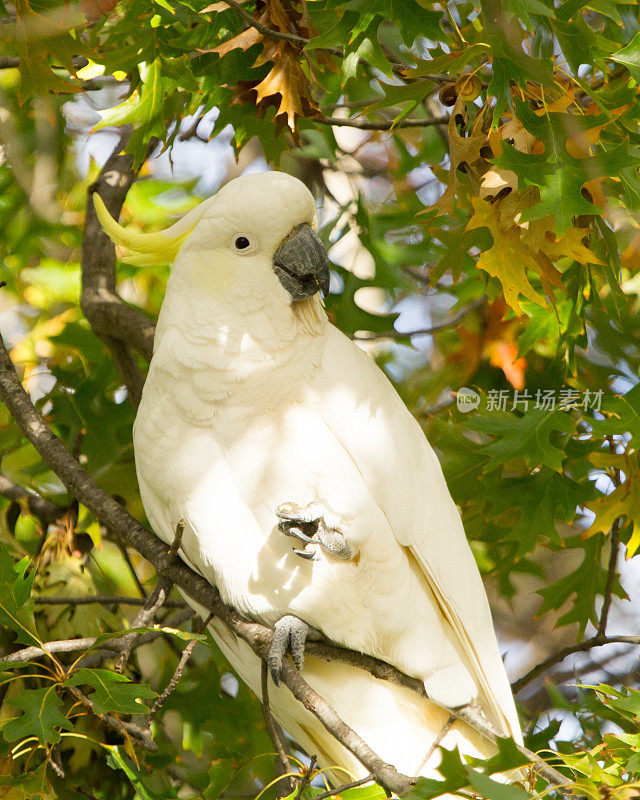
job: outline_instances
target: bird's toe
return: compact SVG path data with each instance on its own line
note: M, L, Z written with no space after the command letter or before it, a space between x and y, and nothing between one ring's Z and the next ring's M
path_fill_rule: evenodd
M287 615L276 622L268 657L268 667L274 682L278 687L281 681L283 665L283 661L289 651L296 667L301 670L304 663L304 650L309 628L303 621L292 615Z

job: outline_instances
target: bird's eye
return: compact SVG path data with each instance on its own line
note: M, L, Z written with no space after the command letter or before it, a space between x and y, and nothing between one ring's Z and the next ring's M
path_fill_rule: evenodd
M245 250L250 246L250 242L248 238L244 236L238 236L235 240L234 244L237 250Z

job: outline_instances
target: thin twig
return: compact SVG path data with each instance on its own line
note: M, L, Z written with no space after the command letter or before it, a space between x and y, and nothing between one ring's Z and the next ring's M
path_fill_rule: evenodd
M601 637L596 635L581 642L565 647L553 654L533 668L523 676L512 683L511 687L514 693L518 692L523 688L541 675L554 665L561 662L570 655L581 652L586 652L594 648L616 643L636 646L640 645L640 636L617 636Z
M436 737L433 741L418 769L419 774L429 761L448 733L456 722L456 715L451 714Z
M613 593L613 588L615 580L620 539L620 533L622 525L622 517L618 517L614 522L611 528L610 535L610 551L606 584L603 597L603 602L601 610L596 638L604 638L606 634L606 630Z
M267 662L263 660L261 664L261 695L263 716L269 736L277 752L280 768L283 776L292 773L292 767L288 756L276 722L271 714L268 690L268 667ZM293 792L294 784L293 779L289 777L289 790Z
M311 755L310 761L303 774L298 787L294 800L300 800L305 788L309 785L312 778L313 769L316 767L317 755Z
M319 118L314 121L322 124L339 127L350 127L362 130L370 130L388 132L401 128L428 127L442 125L446 126L449 122L449 116L443 116L423 120L417 119L407 119L395 124L392 122L379 122L360 119L333 117Z
M128 568L132 578L140 594L143 604L148 600L148 594L132 562L126 546L118 543L118 548Z
M152 625L156 615L163 605L170 590L163 581L159 581L154 590L136 616L132 624L133 629ZM125 634L122 638L123 644L120 653L114 665L115 672L119 673L123 672L133 649L141 634L140 630Z
M159 748L153 740L150 731L134 723L121 720L116 716L106 713L99 713L95 711L92 701L76 687L67 685L66 689L88 710L109 727L121 733L126 737L127 735L139 741L149 750L155 751Z
M622 517L618 517L613 522L610 533L610 552L609 556L607 577L596 636L601 638L605 636L609 613L611 605L616 574L620 535L623 520ZM617 489L621 483L621 477L620 470L615 469L612 478L613 484ZM609 445L610 452L616 454L616 444L613 437L607 437Z
M448 320L426 328L405 332L394 330L370 335L366 333L353 335L355 340L372 341L389 338L404 337L412 337L418 335L422 335L431 334L456 325L467 316L474 311L483 307L487 301L487 297L483 295L463 308Z
M248 12L244 9L240 3L235 0L224 0L225 3L236 11L245 21L250 26L254 28L264 36L270 38L289 42L299 48L303 48L310 40L295 34L291 34L271 29L256 19ZM324 52L329 52L339 57L343 57L343 52L342 48L322 48Z
M149 723L175 689L185 669L194 648L197 643L197 639L191 639L184 648L175 671L171 679L161 694L156 700L149 713L148 717ZM205 629L213 617L212 613L205 619L200 619L198 623L194 627L194 631L198 633Z
M115 604L119 605L144 606L147 601L147 597L143 598L123 596L95 595L90 596L74 597L35 597L34 601L36 605L73 605L77 606L94 604L111 605ZM163 605L167 608L189 608L185 602L180 600L166 599Z

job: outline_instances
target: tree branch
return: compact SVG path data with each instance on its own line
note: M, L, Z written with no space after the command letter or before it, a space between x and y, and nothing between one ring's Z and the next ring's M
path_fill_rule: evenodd
M102 595L90 595L92 596L72 597L36 597L34 600L36 605L72 605L77 606L81 605L98 604L106 605L115 604L135 606L144 606L148 599L141 597L116 596ZM187 604L179 600L166 599L163 604L165 608L188 608Z
M567 657L575 653L588 651L594 648L616 643L639 646L640 644L640 636L611 636L609 637L596 635L580 642L566 647L553 654L533 668L523 676L512 683L511 687L514 694L518 692L527 685L537 678L551 667L561 662Z
M3 662L22 663L51 654L70 653L88 649L95 645L98 637L87 637L79 639L57 640L44 643L44 648L36 646L31 646L7 655L0 657ZM120 652L125 641L125 636L119 636L112 639L103 641L100 645L100 650L105 650L111 652ZM143 633L137 642L136 647L164 635L164 630L153 630ZM173 627L183 620L172 620ZM186 617L188 619L194 612L190 612Z
M135 350L148 360L152 357L155 325L144 313L125 303L117 294L115 270L116 258L115 247L99 223L92 199L93 193L99 193L112 217L118 218L128 190L135 179L132 155L118 155L119 146L102 168L97 180L88 188L82 250L82 284L81 307L94 332L103 339L111 351L122 375L132 400L136 406L141 394L144 379L131 352Z
M277 753L281 772L283 776L291 773L292 769L279 727L276 721L271 714L268 690L268 667L267 662L263 660L261 666L261 697L263 716L268 733ZM289 777L288 779L289 793L293 791L294 786L293 779Z
M426 328L405 332L395 330L378 333L354 335L353 340L374 341L381 339L431 334L455 325L472 312L481 308L487 303L487 296L483 295L458 311L454 316L445 321Z
M360 119L335 117L319 118L315 120L319 123L332 126L357 128L361 130L390 131L401 128L426 127L441 125L447 126L449 122L449 116L443 116L423 120L417 119L410 119L404 120L394 125L393 122L379 122Z
M169 590L163 581L158 581L154 590L136 616L132 624L132 628L144 627L152 625L157 613L163 605ZM125 668L132 651L141 635L140 632L133 631L125 634L122 638L123 643L120 654L116 660L114 668L115 672L122 673Z
M610 537L610 552L609 557L607 579L603 597L603 604L601 610L596 638L601 637L605 637L608 618L612 600L614 583L616 574L617 560L620 538L620 532L622 525L622 517L618 517L614 522L611 528Z

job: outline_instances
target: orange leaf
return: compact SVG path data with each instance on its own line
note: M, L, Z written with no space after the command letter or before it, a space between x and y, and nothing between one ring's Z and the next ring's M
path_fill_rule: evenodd
M640 267L640 233L638 233L621 255L621 263L622 267L631 271L637 271Z
M214 48L205 50L200 50L197 52L206 53L217 53L220 57L224 57L227 53L235 49L240 49L244 51L264 40L263 35L254 28L250 27L230 40Z
M524 389L525 383L525 375L526 361L523 357L518 358L518 349L515 342L508 342L502 341L490 345L487 349L490 354L490 361L491 365L498 367L504 372L505 376L509 382L516 390L520 390Z

